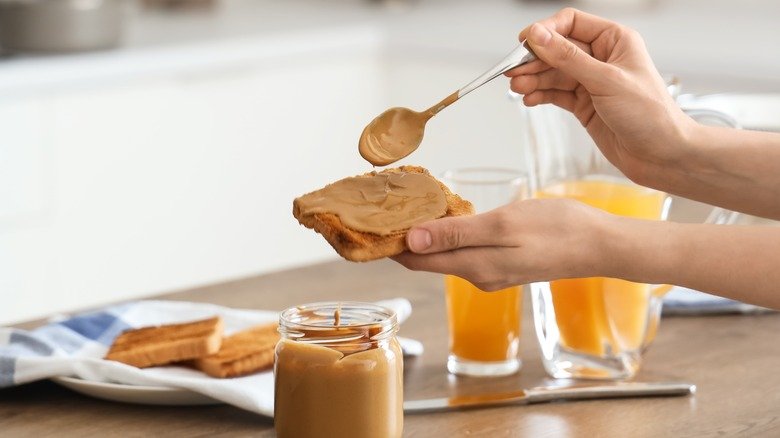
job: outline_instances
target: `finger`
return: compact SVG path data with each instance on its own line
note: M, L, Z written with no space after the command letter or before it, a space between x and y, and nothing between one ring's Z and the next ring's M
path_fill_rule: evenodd
M522 75L526 75L535 74L550 70L553 67L539 59L535 60L515 68L505 73L506 76L511 77ZM590 44L574 39L570 38L568 39L588 54L592 54L592 50Z
M604 63L594 58L575 44L556 32L552 31L540 24L534 24L529 31L529 37L528 42L538 57L553 67L560 70L585 86L591 93L604 94L614 87L620 72L617 67Z
M392 259L407 268L413 270L455 275L464 278L477 281L485 278L490 275L486 271L491 270L495 263L495 255L498 249L490 247L480 247L476 248L463 248L451 251L429 254L417 254L409 252L405 252L392 257Z
M583 12L573 8L565 8L548 18L540 21L538 23L566 37L570 37L588 43L590 43L597 39L601 34L609 30L614 30L620 27L617 23L608 20L594 15ZM526 40L529 36L531 25L522 30L520 34L520 40Z
M411 251L416 253L427 254L475 246L501 246L504 236L495 230L501 229L498 220L498 214L494 211L472 216L448 217L430 221L414 227L407 233L407 246Z
M574 113L577 107L577 96L573 91L551 90L538 90L526 95L522 98L525 105L531 107L543 104L552 104L570 112Z
M552 104L572 113L579 121L593 135L591 131L591 122L595 120L602 120L597 115L590 96L582 87L578 87L572 92L557 90L540 90L528 95L524 96L524 102L527 106L532 107L541 104ZM594 138L600 138L595 135Z
M555 89L567 91L572 91L578 86L578 82L571 77L558 70L551 70L535 75L527 75L517 76L511 79L510 84L510 89L521 94L529 94L537 90L544 90Z
M457 251L429 254L418 254L407 251L390 258L410 270L432 272L444 274L461 275L463 263L462 258Z

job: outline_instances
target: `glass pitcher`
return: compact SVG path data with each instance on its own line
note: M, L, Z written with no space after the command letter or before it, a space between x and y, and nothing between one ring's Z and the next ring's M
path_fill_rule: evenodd
M545 368L550 375L557 378L625 379L633 376L639 369L643 352L654 338L659 324L663 295L671 286L641 284L619 279L595 277L557 280L531 284L534 322ZM582 126L572 114L551 105L527 108L520 104L530 137L524 150L532 192L536 198L572 198L614 214L643 219L666 220L674 198L664 193L634 184L605 158ZM708 124L737 127L733 119L723 113L698 109L688 114L696 120ZM708 206L709 214L703 222L716 223L734 223L737 213ZM676 83L670 83L670 92L676 92Z

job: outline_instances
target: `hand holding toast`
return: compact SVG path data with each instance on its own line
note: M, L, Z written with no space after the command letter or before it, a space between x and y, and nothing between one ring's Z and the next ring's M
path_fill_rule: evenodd
M610 259L594 249L602 247L602 228L610 226L612 216L581 203L565 199L518 201L485 213L473 216L443 218L421 224L412 228L407 235L407 244L410 250L392 258L409 269L451 274L467 279L482 290L492 291L519 284L553 279L595 275L606 268L599 265Z
M482 290L493 291L517 284L580 277L609 277L650 284L675 284L766 307L780 308L780 297L775 290L780 277L775 255L780 244L780 230L775 227L756 227L689 224L636 219L613 215L573 200L563 199L533 199L513 203L477 216L436 219L413 227L406 237L410 250L392 258L409 269L451 274L467 279Z

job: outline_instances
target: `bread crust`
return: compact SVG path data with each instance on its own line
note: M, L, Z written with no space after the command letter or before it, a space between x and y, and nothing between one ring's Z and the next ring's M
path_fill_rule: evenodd
M119 335L114 341L105 358L141 368L178 362L208 355L217 352L221 347L223 324L220 317L214 317L209 319L179 324L173 324L128 330Z
M218 352L192 361L192 365L210 376L219 378L236 377L254 373L268 369L273 366L276 344L280 338L276 322L253 327L236 333L223 339L222 346Z
M379 259L396 255L408 249L406 243L406 236L408 229L399 230L387 235L383 235L355 230L345 226L337 215L332 213L318 213L307 216L301 215L298 199L293 201L293 216L298 220L300 224L315 231L323 236L339 255L348 260L356 262L364 262ZM443 190L447 204L446 212L442 217L472 215L474 211L473 205L468 201L453 193L442 183L431 176L427 169L417 166L401 166L397 168L384 169L380 174L391 173L419 173L428 175L435 179ZM370 172L360 176L364 177L373 176Z

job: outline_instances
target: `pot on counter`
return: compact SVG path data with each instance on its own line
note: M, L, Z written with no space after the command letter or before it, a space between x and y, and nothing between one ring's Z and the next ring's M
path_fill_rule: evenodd
M122 9L121 0L0 0L0 49L9 52L65 52L102 49L118 46L122 31Z

